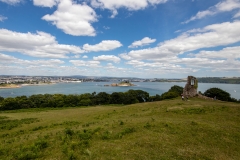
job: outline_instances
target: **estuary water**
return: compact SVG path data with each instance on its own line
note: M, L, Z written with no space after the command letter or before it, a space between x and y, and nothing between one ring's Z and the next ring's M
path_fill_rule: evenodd
M186 83L184 82L135 82L133 83L137 86L123 87L111 87L109 86L107 87L103 85L107 84L111 84L111 82L84 82L80 83L61 83L45 85L22 86L21 88L1 89L0 90L0 96L5 98L8 97L13 97L25 95L26 96L30 96L34 94L77 94L90 93L97 92L95 93L104 92L108 93L119 92L124 92L130 90L128 89L141 90L148 92L151 95L161 94L169 90L172 86L176 85L184 87ZM199 83L198 86L198 91L204 92L208 89L214 87L220 88L221 89L231 94L231 97L238 99L240 99L240 85L238 84L230 84L208 83Z

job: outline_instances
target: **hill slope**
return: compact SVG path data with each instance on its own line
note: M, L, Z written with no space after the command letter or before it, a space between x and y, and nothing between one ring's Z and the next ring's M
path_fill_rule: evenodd
M0 112L0 159L125 159L210 159L223 160L228 159L238 159L240 156L239 149L240 151L240 105L236 103L232 103L216 101L206 101L198 99L190 99L190 101L181 101L180 99L163 101L130 105L126 106L100 106L85 108L42 109L37 109Z

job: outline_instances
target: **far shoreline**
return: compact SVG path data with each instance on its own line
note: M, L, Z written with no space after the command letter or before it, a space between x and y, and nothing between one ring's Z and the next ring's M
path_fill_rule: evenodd
M55 83L41 83L39 84L8 84L0 85L0 89L9 89L20 88L26 86L37 86L48 85L57 84Z

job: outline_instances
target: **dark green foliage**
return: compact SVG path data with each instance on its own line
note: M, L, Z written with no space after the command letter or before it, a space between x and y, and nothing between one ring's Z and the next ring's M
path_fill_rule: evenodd
M146 92L141 90L130 90L126 92L125 91L123 98L123 104L129 104L140 103L144 102L149 101L149 93Z
M4 98L0 96L0 104L4 99Z
M158 94L154 95L156 96L150 96L149 99L150 102L154 101L158 101L162 100L160 95Z
M224 101L230 101L233 99L229 96L231 95L227 92L222 90L223 89L215 88L211 88L207 90L204 92L204 94L205 96L213 98L216 96L216 99Z
M91 96L91 94L89 93L84 93L86 94L82 94L78 96L79 100L78 104L81 106L88 106L92 105Z
M168 91L168 92L163 93L161 96L157 94L155 95L157 96L151 96L149 99L149 101L158 101L166 99L171 99L175 98L179 96L183 93L183 87L175 85L171 87Z
M183 92L183 87L175 85L171 87L168 91L169 92L174 92L178 94L179 95L181 95Z
M171 99L175 98L179 96L179 94L175 92L173 92L169 91L171 92L166 92L161 95L161 98L162 100L167 99Z
M75 132L71 129L67 128L65 130L65 134L69 136L72 136L74 133Z
M218 83L233 84L240 84L240 79L238 78L228 78L214 77L208 77L204 78L197 78L199 83Z
M96 92L77 95L69 94L71 95L56 94L50 95L52 94L46 94L42 95L42 94L33 95L29 97L25 96L21 96L13 98L5 98L0 97L0 110L14 110L18 109L39 108L44 108L49 107L53 108L68 107L91 106L97 105L120 104L125 104L123 105L131 104L147 102L158 101L166 99L172 99L178 97L183 92L183 87L178 86L174 85L166 92L161 95L156 94L155 96L149 96L149 93L141 90L129 90L126 92L114 92L111 94L104 92L100 92L97 94ZM213 98L215 95L217 99L225 101L240 102L236 99L230 97L230 94L217 88L211 88L203 94L209 97Z
M124 99L124 93L120 92L113 92L110 97L110 103L113 104L122 104Z
M1 110L9 110L20 109L18 103L16 99L14 98L8 97L10 98L5 98L1 103Z
M95 104L99 105L102 104L109 104L110 100L110 95L108 93L104 92L101 92L97 94L94 99L95 99Z

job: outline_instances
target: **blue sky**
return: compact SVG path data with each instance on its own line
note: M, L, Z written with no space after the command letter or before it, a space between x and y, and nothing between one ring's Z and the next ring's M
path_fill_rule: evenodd
M74 75L97 76L131 77L148 78L185 78L189 75L193 75L197 77L240 77L240 0L127 0L0 0L0 75L26 75L67 76Z

